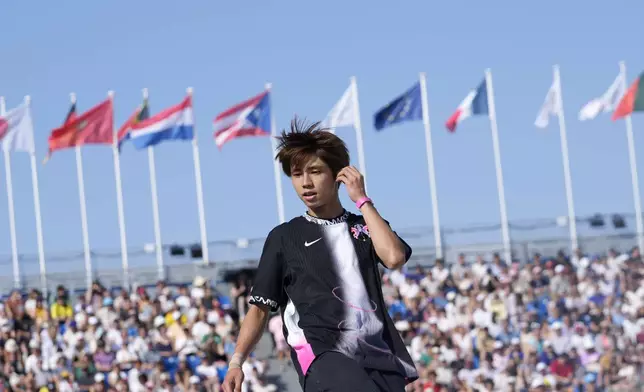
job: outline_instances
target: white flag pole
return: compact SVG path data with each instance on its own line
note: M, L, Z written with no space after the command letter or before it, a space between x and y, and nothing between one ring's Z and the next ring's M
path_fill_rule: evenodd
M122 261L123 279L124 288L129 288L130 284L129 273L129 264L127 248L127 244L125 223L124 208L120 161L120 155L118 147L118 130L114 128L114 138L112 148L116 188L117 208ZM108 94L110 100L113 101L114 97L114 92L110 91Z
M47 295L48 290L47 285L46 263L45 262L42 223L39 189L39 185L37 171L37 165L35 151L31 151L30 154L31 172L33 193L35 217L36 223L37 243L38 249L40 276L43 295ZM25 104L30 111L31 100L30 96L25 96Z
M428 168L430 191L432 207L433 227L435 243L436 255L437 258L443 258L441 231L439 216L435 169L433 151L429 113L427 91L426 75L422 71L419 76L420 81L422 108L422 115L425 134L427 160L428 164Z
M561 147L564 170L565 189L568 208L568 220L572 252L578 248L578 241L576 225L576 219L573 196L569 157L568 148L566 128L564 115L562 93L559 66L554 64L553 69L557 97L556 108L559 123L560 131Z
M636 155L631 115L625 117L626 130L628 143L629 158L631 171L632 186L636 219L637 241L640 251L644 251L644 227L640 195ZM627 88L626 71L625 61L619 62L622 87L622 91L626 92Z
M153 212L153 218L155 242L156 257L158 276L159 279L163 279L165 275L164 268L160 224L156 175L154 152L154 147L151 146L147 148L148 152L148 158L150 182L152 202ZM146 87L143 91L143 99L148 100L148 90Z
M500 211L502 239L503 243L505 262L508 264L512 262L511 240L510 241L509 225L505 195L503 175L499 143L498 131L494 95L491 70L487 68L485 75L490 123L491 127L494 155Z
M10 152L5 150L3 155L4 155L8 206L9 218L10 233L12 256L12 260L14 284L15 289L19 289L21 284L20 273L20 267L18 257L16 228L15 225L15 212L13 194L13 190L11 170L11 165ZM0 97L0 116L4 116L6 113L5 97Z
M202 259L204 264L209 262L208 242L207 237L205 212L203 192L202 176L200 162L200 158L197 139L196 127L193 123L194 130L193 128L194 136L192 141L195 176L197 199L198 211L199 215L200 233L202 253ZM191 87L187 89L187 93L192 100L193 88Z
M277 150L276 131L272 94L271 87L272 89L272 83L266 83L265 88L271 94L270 101L270 112L271 134L272 158L274 165L274 172L277 204L278 210L278 215L280 223L285 223L285 213L283 196L281 172L279 162L275 158Z
M76 155L77 173L81 219L81 223L83 238L84 255L86 274L86 282L88 291L91 287L93 274L88 229L85 191L81 147L76 145L75 149ZM73 106L76 102L76 97L75 93L70 93L70 100Z
M359 105L357 81L354 75L350 80L352 91L352 96L353 114L354 116L353 123L356 134L357 147L358 159L360 170L364 178L365 187L365 191L368 195L367 178L366 167L364 151L364 145L360 114Z

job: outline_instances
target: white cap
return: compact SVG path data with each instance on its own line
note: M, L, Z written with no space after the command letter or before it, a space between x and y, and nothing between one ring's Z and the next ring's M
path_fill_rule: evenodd
M196 276L193 282L193 286L198 287L199 287L203 286L206 282L206 280L201 276Z
M165 320L163 316L156 316L154 320L154 326L158 328L159 327L165 324Z
M18 346L15 340L14 339L10 339L6 341L4 348L5 351L10 352L16 352L18 348Z

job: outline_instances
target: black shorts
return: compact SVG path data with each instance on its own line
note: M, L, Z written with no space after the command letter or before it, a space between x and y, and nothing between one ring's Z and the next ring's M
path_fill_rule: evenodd
M340 353L334 352L326 352L314 360L306 374L304 392L404 392L406 384L404 376L397 373L368 369L364 369L355 361Z

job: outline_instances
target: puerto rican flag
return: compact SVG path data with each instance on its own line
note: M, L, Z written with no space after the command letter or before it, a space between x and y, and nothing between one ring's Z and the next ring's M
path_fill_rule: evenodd
M455 131L458 124L467 118L473 115L489 115L486 82L484 79L481 84L475 89L470 92L447 121L446 124L447 129L451 132Z
M128 136L136 149L142 149L153 146L167 140L193 140L194 136L194 121L191 96L188 96L180 103L172 107L168 108L153 116L138 122L131 124Z
M258 95L236 105L228 109L217 115L213 122L215 143L219 149L227 142L237 138L248 136L269 136L271 132L270 105L270 91L267 90Z

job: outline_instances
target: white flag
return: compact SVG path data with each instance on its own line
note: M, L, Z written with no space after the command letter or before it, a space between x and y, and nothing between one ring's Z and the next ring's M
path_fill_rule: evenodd
M550 117L552 115L558 115L561 107L560 99L560 95L558 89L558 84L556 80L549 89L542 106L535 121L535 126L539 128L545 128L548 126Z
M353 86L350 85L343 95L331 110L323 122L324 126L332 129L345 126L354 126L355 112L353 94Z
M597 117L600 113L605 112L603 113L611 112L615 109L624 93L623 88L623 75L620 73L605 93L600 97L593 99L582 108L579 113L579 120L582 121L593 119Z
M23 102L23 104L7 112L4 116L0 116L0 138L4 152L11 152L15 151L20 152L35 153L34 134L33 125L29 105Z

